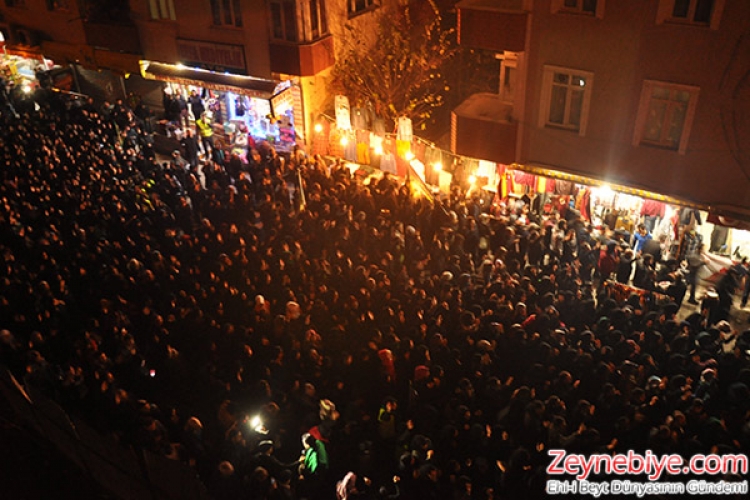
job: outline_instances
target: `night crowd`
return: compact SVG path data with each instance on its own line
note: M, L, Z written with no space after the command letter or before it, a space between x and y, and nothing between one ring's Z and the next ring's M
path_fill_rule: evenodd
M750 339L702 308L680 321L676 316L686 290L678 259L658 259L608 231L596 229L565 207L542 216L521 199L498 204L455 188L451 196L431 201L389 176L362 179L340 163L303 154L280 157L269 145L257 145L244 157L216 154L189 133L171 159L158 159L142 122L122 101L103 107L55 95L38 97L38 107L1 113L0 361L16 377L127 446L167 456L192 467L214 499L361 498L454 499L527 498L544 492L550 448L585 454L652 450L655 454L737 453L750 450Z

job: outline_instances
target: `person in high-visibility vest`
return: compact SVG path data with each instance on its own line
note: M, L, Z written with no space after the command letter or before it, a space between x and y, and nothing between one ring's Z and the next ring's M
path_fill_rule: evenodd
M213 135L213 128L205 113L195 121L201 140L203 151L206 156L212 153L214 148Z

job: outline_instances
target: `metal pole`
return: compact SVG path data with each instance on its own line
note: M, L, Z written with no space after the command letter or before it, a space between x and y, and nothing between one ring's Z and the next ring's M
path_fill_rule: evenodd
M124 79L122 75L119 75L119 78L123 95L123 99L126 103L127 101L128 96Z

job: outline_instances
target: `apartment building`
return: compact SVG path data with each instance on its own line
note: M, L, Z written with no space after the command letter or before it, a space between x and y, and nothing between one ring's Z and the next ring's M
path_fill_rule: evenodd
M668 195L713 212L737 218L750 218L750 102L750 2L739 0L463 0L457 4L460 45L494 52L500 63L500 87L496 93L473 95L453 111L452 146L454 152L507 165L516 164L538 173L579 177Z

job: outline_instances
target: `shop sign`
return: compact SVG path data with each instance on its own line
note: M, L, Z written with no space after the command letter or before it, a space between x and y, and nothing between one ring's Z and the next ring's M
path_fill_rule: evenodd
M239 70L245 73L246 71L244 47L240 45L218 44L193 40L177 39L177 53L181 63L188 65L197 65L213 71L232 70Z
M267 99L268 97L267 93L241 87L242 86L216 83L212 82L207 82L202 80L160 75L156 74L149 77L157 80L172 83L179 85L205 88L222 92L230 92L239 93L246 96L263 99Z

